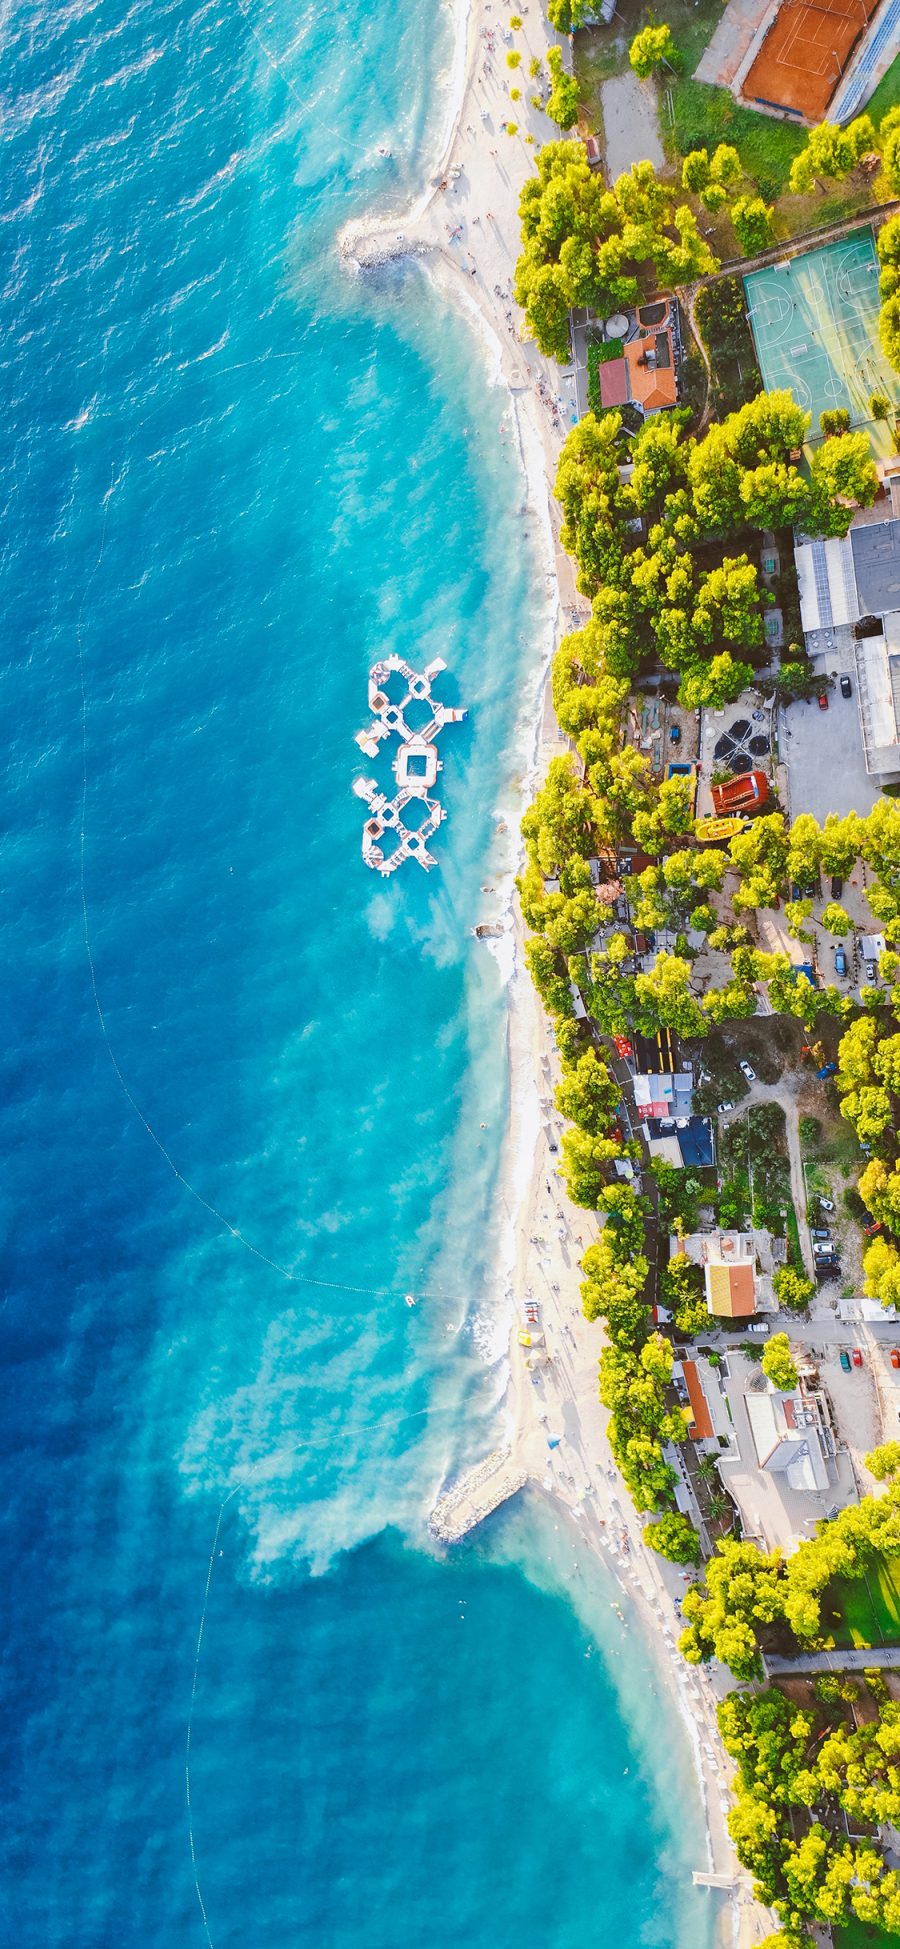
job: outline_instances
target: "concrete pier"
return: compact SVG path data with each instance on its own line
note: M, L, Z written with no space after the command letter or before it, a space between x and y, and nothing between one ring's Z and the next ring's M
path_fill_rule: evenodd
M515 1464L509 1450L497 1450L459 1479L434 1505L429 1524L432 1534L445 1543L457 1542L489 1515L524 1487L530 1478L529 1471Z

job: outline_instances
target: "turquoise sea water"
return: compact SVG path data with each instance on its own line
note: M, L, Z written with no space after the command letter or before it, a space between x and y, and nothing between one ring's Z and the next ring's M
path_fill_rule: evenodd
M542 624L541 565L481 354L417 274L367 288L338 270L332 243L348 216L414 187L436 134L450 23L432 0L407 5L82 4L10 7L2 26L3 719L8 755L3 812L3 1397L2 1936L26 1949L323 1943L346 1949L430 1949L701 1943L709 1917L684 1880L701 1847L684 1745L639 1645L622 1640L601 1581L546 1512L518 1510L448 1564L426 1553L421 1521L444 1471L495 1440L502 1337L492 1203L506 1104L503 998L495 963L468 933L507 854L495 824L513 810ZM391 647L419 662L441 653L470 724L445 734L440 871L380 882L359 863L360 806L350 793L369 662ZM185 1802L185 1739L190 1720L191 1824Z

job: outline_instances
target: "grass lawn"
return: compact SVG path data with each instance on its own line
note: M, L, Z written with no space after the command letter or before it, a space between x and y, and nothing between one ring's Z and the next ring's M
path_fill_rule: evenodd
M661 109L662 139L668 153L680 158L696 147L705 147L712 151L719 142L731 143L737 148L746 171L753 177L768 200L778 196L786 186L793 158L806 143L806 131L738 104L729 90L689 79L676 79L671 83L672 121L668 116L664 100Z
M826 1593L823 1603L823 1627L841 1647L888 1644L900 1641L900 1561L882 1559L874 1564L864 1578L836 1579Z
M877 126L881 118L891 108L900 104L900 55L898 55L868 102L864 106L864 111L870 115Z
M603 81L628 69L628 49L635 34L649 23L664 19L670 27L682 61L683 74L691 74L722 15L722 0L666 0L661 10L645 5L643 0L617 0L616 18L613 26L589 28L578 32L575 38L574 72L579 83L580 97L592 125L601 126L599 91ZM663 70L662 87L674 79Z
M878 1927L860 1922L854 1918L848 1925L834 1932L835 1949L895 1949L900 1939L897 1934L889 1934Z

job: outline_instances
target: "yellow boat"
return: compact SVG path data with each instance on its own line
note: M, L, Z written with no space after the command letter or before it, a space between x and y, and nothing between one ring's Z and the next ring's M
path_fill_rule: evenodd
M709 817L698 820L695 826L695 837L702 842L725 842L747 829L752 822L745 818L736 816Z

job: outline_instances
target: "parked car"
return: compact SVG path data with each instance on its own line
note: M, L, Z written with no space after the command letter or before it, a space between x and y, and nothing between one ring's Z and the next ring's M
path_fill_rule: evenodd
M874 1237L883 1230L883 1226L881 1222L870 1218L863 1226L864 1234L868 1237Z
M750 1064L746 1059L741 1059L739 1066L742 1073L746 1080L751 1083L756 1080L756 1073Z
M843 949L839 947L835 954L835 970L836 974L842 977L846 975L847 969L846 955Z
M828 697L824 691L818 694L818 705L821 710L826 710L829 708Z
M811 1236L814 1241L820 1240L831 1243L831 1232L826 1228L811 1228Z
M834 874L831 879L830 886L831 897L834 901L840 899L843 891L843 877Z
M838 1066L833 1062L824 1065L816 1072L818 1080L825 1080L835 1074ZM836 968L837 966L837 957L836 959Z
M851 1362L849 1354L844 1350L840 1352L840 1366L847 1372L851 1371Z
M768 1324L763 1322L749 1324L748 1331L753 1336L764 1337L768 1336L770 1330Z
M900 1369L900 1349L895 1347L890 1350L890 1362L892 1367L896 1369Z
M678 744L681 740L681 730L679 724L672 724L669 733L670 741L674 744Z
M852 1351L852 1362L854 1367L859 1368L863 1366L863 1357L860 1349L855 1347Z
M817 1200L819 1209L828 1212L833 1212L835 1209L834 1201L828 1198L819 1196Z
M840 689L842 697L846 698L850 698L852 694L852 687L850 677L845 674L840 677Z
M722 1115L727 1113L735 1108L733 1101L723 1101L717 1105L717 1114Z

